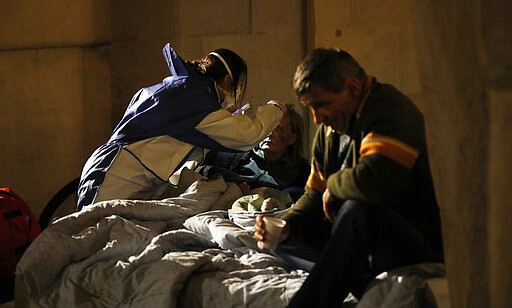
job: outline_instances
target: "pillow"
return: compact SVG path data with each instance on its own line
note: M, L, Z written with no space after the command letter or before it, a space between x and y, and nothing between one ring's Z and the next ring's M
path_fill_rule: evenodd
M283 210L289 207L293 201L288 193L273 188L265 187L260 187L250 191L251 195L242 196L234 202L231 208L233 212L267 212Z
M187 219L183 224L185 228L214 241L223 249L231 249L243 246L248 248L257 249L256 242L251 232L242 228L230 220L229 221L227 211L211 211L196 215Z

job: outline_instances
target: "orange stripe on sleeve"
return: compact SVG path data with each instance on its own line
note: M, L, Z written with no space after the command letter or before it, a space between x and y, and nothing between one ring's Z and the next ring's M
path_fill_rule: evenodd
M374 154L379 154L385 156L390 159L409 169L413 166L419 154L419 151L413 147L396 138L370 133L364 137L361 143L360 153L361 157Z
M313 189L321 192L325 191L326 187L326 183L321 173L318 171L312 166L311 168L311 172L306 183L307 186Z

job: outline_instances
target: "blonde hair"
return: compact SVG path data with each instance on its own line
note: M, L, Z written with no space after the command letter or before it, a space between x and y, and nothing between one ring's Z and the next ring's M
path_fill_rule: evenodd
M304 122L302 117L295 109L293 104L286 104L287 110L284 115L289 117L291 126L292 132L296 134L296 138L295 142L288 147L286 153L286 159L293 162L297 161L301 159L305 159L304 146Z

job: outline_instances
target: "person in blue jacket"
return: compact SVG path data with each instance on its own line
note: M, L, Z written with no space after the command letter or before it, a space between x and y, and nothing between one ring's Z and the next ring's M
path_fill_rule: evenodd
M168 195L170 190L178 184L180 172L184 168L194 169L201 163L208 149L220 151L247 150L252 149L278 125L286 109L285 105L272 100L258 108L252 118L241 113L233 114L226 109L230 103L238 104L245 91L247 72L247 65L241 57L229 49L216 49L202 59L185 62L168 43L163 47L163 53L171 74L160 83L140 90L134 95L124 115L108 141L95 150L84 166L79 183L77 211L95 202L116 199L132 199L147 200L160 199Z

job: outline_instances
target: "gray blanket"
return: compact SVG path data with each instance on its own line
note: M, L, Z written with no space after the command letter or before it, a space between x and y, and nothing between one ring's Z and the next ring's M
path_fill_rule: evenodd
M241 192L221 178L210 180L197 180L179 197L155 201L127 200L116 200L101 202L88 207L83 211L66 216L52 223L30 246L17 266L17 278L24 286L31 300L41 307L243 307L285 307L307 277L306 272L289 268L274 256L257 250L250 226L244 228L229 219L227 209L233 200L241 196ZM350 296L339 307L436 307L434 299L425 297L426 279L444 274L443 264L421 264L396 270L377 276L359 302Z
M210 208L218 208L217 202L228 190L228 185L220 178L213 180L200 180L191 185L187 191L178 197L155 201L112 200L94 204L83 211L66 216L52 223L31 245L17 266L17 277L25 286L32 300L45 307L226 307L285 307L306 277L308 273L288 268L276 258L268 254L257 251L251 232L229 221L227 211L221 210L208 212Z

